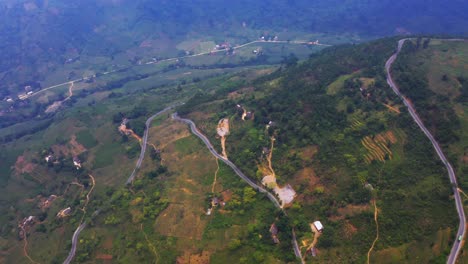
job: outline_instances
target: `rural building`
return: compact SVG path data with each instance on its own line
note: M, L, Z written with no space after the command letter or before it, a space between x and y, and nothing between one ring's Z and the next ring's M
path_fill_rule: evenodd
M81 168L81 162L78 157L73 157L73 161L74 165L75 166L77 170Z
M321 222L319 221L315 221L313 224L317 230L318 232L322 232L323 228L323 226Z
M277 236L278 234L278 229L274 222L270 227L269 231L270 231L272 238L275 244L281 243L280 242Z

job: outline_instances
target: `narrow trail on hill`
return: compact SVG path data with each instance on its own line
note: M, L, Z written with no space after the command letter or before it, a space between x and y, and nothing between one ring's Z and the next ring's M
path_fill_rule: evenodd
M214 180L212 186L212 191L210 192L214 193L214 191L217 179L217 175L220 168L219 165L218 159L219 158L215 157L217 166L217 170L215 171L215 175Z
M314 234L314 237L312 243L307 247L306 252L307 252L315 247L318 242L318 238L319 238L321 234L313 225L314 224L310 224L311 229ZM306 259L307 253L304 257L303 262L305 262L305 257Z
M140 224L140 229L143 233L146 241L150 250L153 254L155 258L155 259L154 263L157 264L159 262L159 258L160 258L158 253L157 252L156 248L153 243L149 240L147 235L145 231L143 229L143 224Z
M374 212L374 219L376 226L376 237L373 242L372 245L367 254L367 264L370 264L370 255L373 250L375 245L379 238L379 233L378 216L378 208L376 204L376 200L374 199L373 198Z
M81 209L83 211L83 215L81 221L82 222L84 217L86 213L86 208L90 200L90 195L93 191L95 186L95 181L94 177L90 174L87 175L90 177L90 178L92 182L92 186L90 190L87 194L86 197L86 201L84 205Z
M26 258L32 263L36 264L40 264L39 263L33 260L29 255L27 250L28 244L27 236L26 231L23 227L22 230L22 231L24 235L24 240L23 253Z
M73 96L73 92L74 82L72 82L69 86L69 93L68 97L63 100L63 102L68 100Z
M269 154L267 158L269 168L271 172L273 177L275 177L276 180L276 175L274 169L273 171L272 162L272 154L273 154L275 138L273 137L271 137L271 146Z

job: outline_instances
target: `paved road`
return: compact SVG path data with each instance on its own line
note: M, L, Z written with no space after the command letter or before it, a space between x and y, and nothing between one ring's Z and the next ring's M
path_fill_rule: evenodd
M445 156L438 143L422 122L412 105L405 96L401 94L398 87L393 80L391 74L391 67L401 50L404 44L407 39L403 39L398 41L398 47L396 53L391 56L387 61L385 66L387 74L387 82L392 89L403 101L413 119L431 142L440 159L444 164L447 169L452 188L454 195L457 210L460 222L453 246L447 260L447 264L451 264L455 263L461 249L461 244L458 238L460 236L465 237L466 227L466 218L461 198L457 188L457 180L452 166ZM467 40L453 39L449 41L465 41Z
M84 223L78 226L78 227L75 231L72 238L72 246L68 256L66 259L63 263L64 264L69 264L75 256L77 244L77 240L80 233L86 226L86 224Z
M145 154L147 143L148 134L148 130L150 126L153 119L158 116L179 105L180 104L175 104L168 107L153 115L147 119L144 134L142 141L142 147L141 151L140 156L136 164L136 166L126 183L127 184L131 183L135 176L137 171L140 167ZM72 238L72 246L70 250L69 254L67 258L63 263L65 264L69 264L75 256L77 244L77 240L82 230L86 227L86 223L81 223L75 231ZM93 213L92 217L99 215L100 210L98 209Z
M251 180L246 175L242 173L238 167L229 160L223 157L222 155L218 154L206 136L199 132L194 122L188 119L179 118L176 112L171 117L175 120L183 122L189 125L192 132L194 134L201 139L208 148L211 153L216 157L222 161L227 165L232 168L237 175L246 182L253 188L261 193L265 193L268 197L274 204L277 208L282 209L280 204L275 196L262 187L258 185Z
M146 148L147 147L148 131L151 125L152 120L158 116L181 104L175 104L168 107L153 115L147 119L145 124L146 126L142 140L141 145L141 150L139 158L137 161L136 165L132 173L129 177L126 182L127 185L131 183L136 175L137 172L141 166L141 164L145 156Z
M283 211L286 216L287 216L286 212L284 211L276 197L262 187L258 185L251 180L246 175L242 173L238 167L229 160L225 158L221 155L215 151L211 143L206 136L201 133L197 128L194 122L188 119L178 117L177 113L174 113L172 116L173 119L183 122L189 125L192 133L194 134L202 140L212 154L213 155L222 161L227 165L232 168L235 173L243 180L248 183L251 187L260 192L266 194L268 198L272 201L275 206ZM292 230L293 236L292 242L295 255L300 259L302 263L304 263L301 252L298 245L295 234L294 230Z
M20 99L23 100L52 89L77 82L84 81L91 77L96 77L97 75L101 76L110 74L124 70L134 67L135 66L126 66L126 67L105 72L88 77L85 77L77 79L47 87L31 94L22 96ZM332 45L326 44L320 44L322 43L313 44L312 42L302 41L264 41L259 40L255 41L252 41L232 48L235 50L257 43L286 44L311 45L322 46L327 47ZM215 51L203 52L201 53L179 57L169 58L157 61L152 61L144 63L144 65L158 64L164 62L176 61L180 59L190 58L200 56L211 54L213 53L226 52L226 50L217 50Z

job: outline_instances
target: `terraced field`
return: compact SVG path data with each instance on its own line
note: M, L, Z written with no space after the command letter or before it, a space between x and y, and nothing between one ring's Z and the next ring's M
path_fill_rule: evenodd
M388 131L378 134L374 137L368 136L364 137L361 141L362 145L366 148L367 152L364 156L364 159L367 164L369 164L374 160L383 162L387 159L391 160L393 158L393 154L389 147L391 144L395 144L398 140L392 131Z

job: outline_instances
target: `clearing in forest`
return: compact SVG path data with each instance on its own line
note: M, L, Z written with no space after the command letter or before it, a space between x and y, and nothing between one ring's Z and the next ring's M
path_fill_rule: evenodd
M281 207L284 207L286 205L291 204L296 196L295 190L288 183L286 186L282 187L279 186L276 181L276 175L273 169L271 160L274 147L275 138L271 136L271 147L267 156L268 168L271 174L264 176L262 180L262 184L267 187L272 189L278 196L281 201Z

